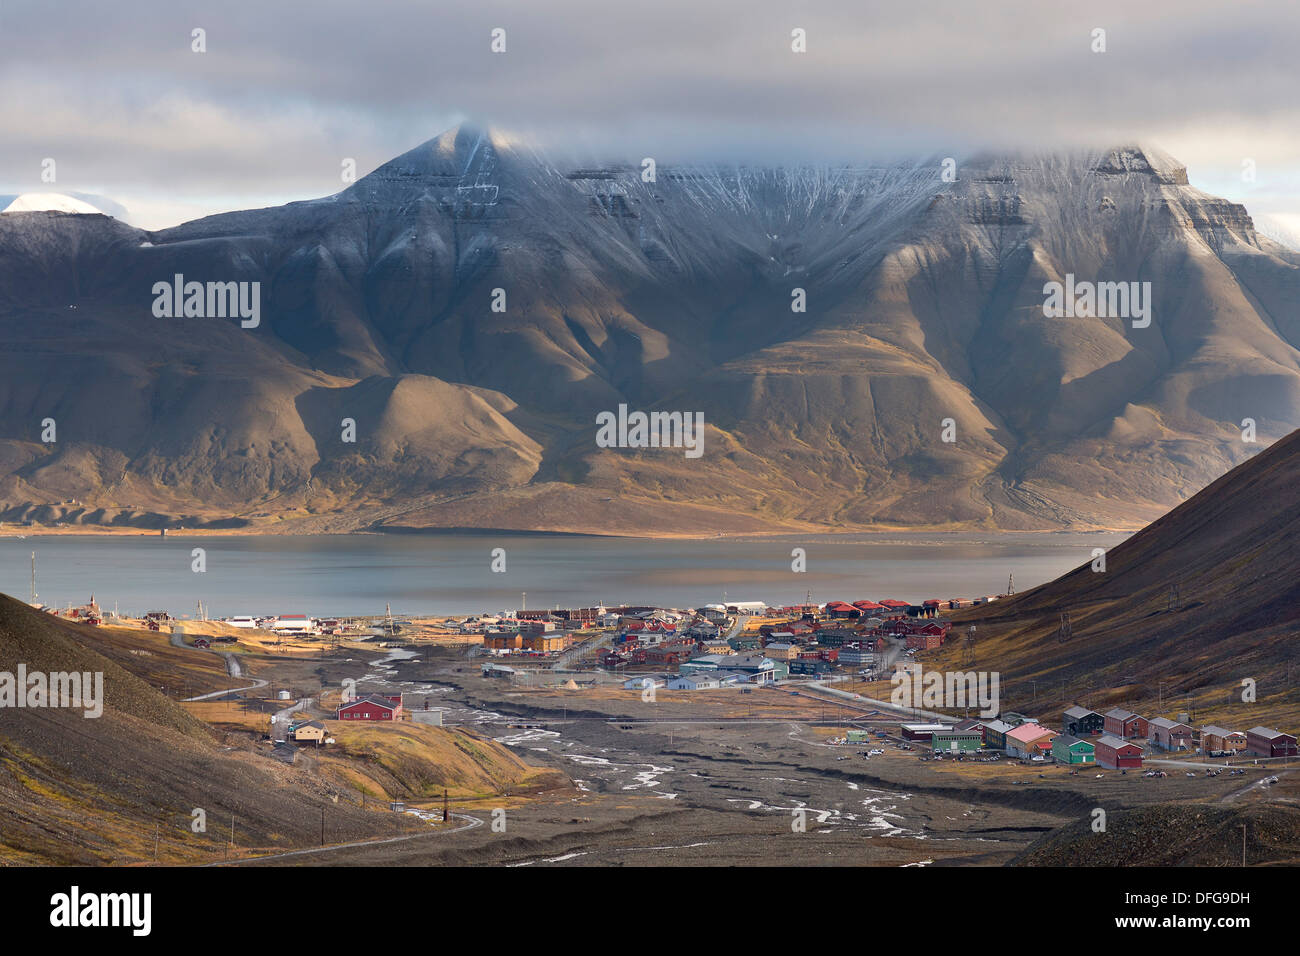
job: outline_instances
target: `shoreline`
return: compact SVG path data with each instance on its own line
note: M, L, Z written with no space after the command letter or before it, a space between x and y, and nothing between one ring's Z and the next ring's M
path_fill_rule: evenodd
M906 535L956 539L960 536L1025 536L1116 534L1133 535L1142 527L1127 528L1033 529L936 528L925 526L880 527L869 529L781 530L710 534L664 533L634 533L620 534L586 531L486 528L448 528L327 531L304 532L239 529L169 529L165 536L155 530L87 525L63 527L28 527L0 524L0 539L16 540L42 538L77 537L129 538L134 537L167 538L176 537L287 538L373 536L384 537L485 537L586 538L610 540L697 541L827 537L842 538L858 536Z

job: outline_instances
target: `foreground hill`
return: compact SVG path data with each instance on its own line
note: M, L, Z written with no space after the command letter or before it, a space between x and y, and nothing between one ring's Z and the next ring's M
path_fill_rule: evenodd
M388 754L385 744L370 727L323 766L288 766L272 759L254 735L217 732L151 685L155 665L175 675L175 661L114 640L112 658L132 662L130 669L94 649L100 630L63 621L0 594L0 674L71 672L103 673L103 716L86 718L81 709L0 708L0 863L111 864L139 861L186 862L223 858L234 817L236 847L260 852L318 845L323 809L329 843L393 835L395 828L420 832L429 825L379 809L388 797L428 797L445 786L456 794L486 795L508 785L515 791L567 782L554 772L537 772L500 746L457 731L428 728L406 729L401 754ZM195 808L205 811L208 831L196 834L191 828ZM371 809L361 809L363 792Z
M1247 865L1277 864L1294 865L1300 861L1300 808L1294 806L1264 805L1240 807L1193 804L1163 804L1108 813L1106 833L1093 833L1090 817L1045 834L1014 860L1012 865L1065 867L1152 866L1241 866L1243 846L1242 826L1246 826L1245 859Z
M1153 716L1189 711L1199 718L1247 729L1264 723L1294 732L1300 727L1300 642L1296 639L1300 600L1300 432L1295 432L1236 468L1105 555L1105 571L1094 571L1091 560L1053 582L956 617L958 631L977 625L977 666L1002 671L1004 708L1058 718L1060 708L1076 700L1098 710L1118 703L1143 708ZM956 667L963 656L959 640L945 648L936 663ZM1242 701L1244 679L1255 681L1257 701ZM1069 637L1062 641L1061 614L1069 614Z
M211 217L148 233L103 216L17 211L0 219L0 520L155 526L171 523L300 531L463 526L626 533L892 526L1031 528L1141 526L1245 458L1239 423L1251 417L1264 444L1300 425L1300 256L1257 234L1245 208L1193 189L1178 161L1146 147L966 159L947 183L939 160L889 166L661 168L650 182L637 164L574 168L483 130L456 128L398 157L331 198ZM621 406L704 413L704 454L596 448L594 416ZM1150 282L1150 326L1118 317L1044 318L1044 283L1069 277L1088 282ZM236 318L156 318L154 285L183 281L261 283L259 325L243 329ZM57 442L41 440L46 418L57 422Z

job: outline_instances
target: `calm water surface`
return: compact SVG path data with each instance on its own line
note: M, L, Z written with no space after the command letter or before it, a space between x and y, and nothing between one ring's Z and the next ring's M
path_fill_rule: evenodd
M723 600L799 604L811 590L813 601L896 598L910 601L1000 593L1013 573L1017 590L1027 589L1090 561L1093 547L1112 548L1125 534L1100 532L1049 534L1006 533L813 535L695 540L618 539L571 536L447 535L251 536L247 537L65 536L0 538L0 592L29 599L31 551L37 551L37 600L56 606L85 603L93 593L102 607L133 614L155 609L191 615L201 600L209 615L305 613L317 616L382 614L389 603L395 615L461 614L519 608L526 598L527 608L636 604L690 607ZM791 551L798 546L807 552L807 572L793 573ZM206 572L192 572L191 550L198 547L206 550ZM490 570L495 547L506 551L506 572Z

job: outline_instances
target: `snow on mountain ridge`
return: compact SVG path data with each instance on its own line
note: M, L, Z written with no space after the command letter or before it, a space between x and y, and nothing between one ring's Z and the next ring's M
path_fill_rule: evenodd
M1 213L36 212L55 212L92 215L106 215L101 210L84 201L65 194L57 193L24 193L16 197Z

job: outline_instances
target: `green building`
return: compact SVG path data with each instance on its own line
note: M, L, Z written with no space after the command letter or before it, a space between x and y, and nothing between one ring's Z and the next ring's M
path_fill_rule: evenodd
M983 746L983 738L978 730L947 730L934 732L931 737L933 752L976 752Z
M1069 735L1060 735L1052 740L1052 755L1055 761L1062 764L1079 765L1086 765L1095 763L1095 748L1091 743Z

